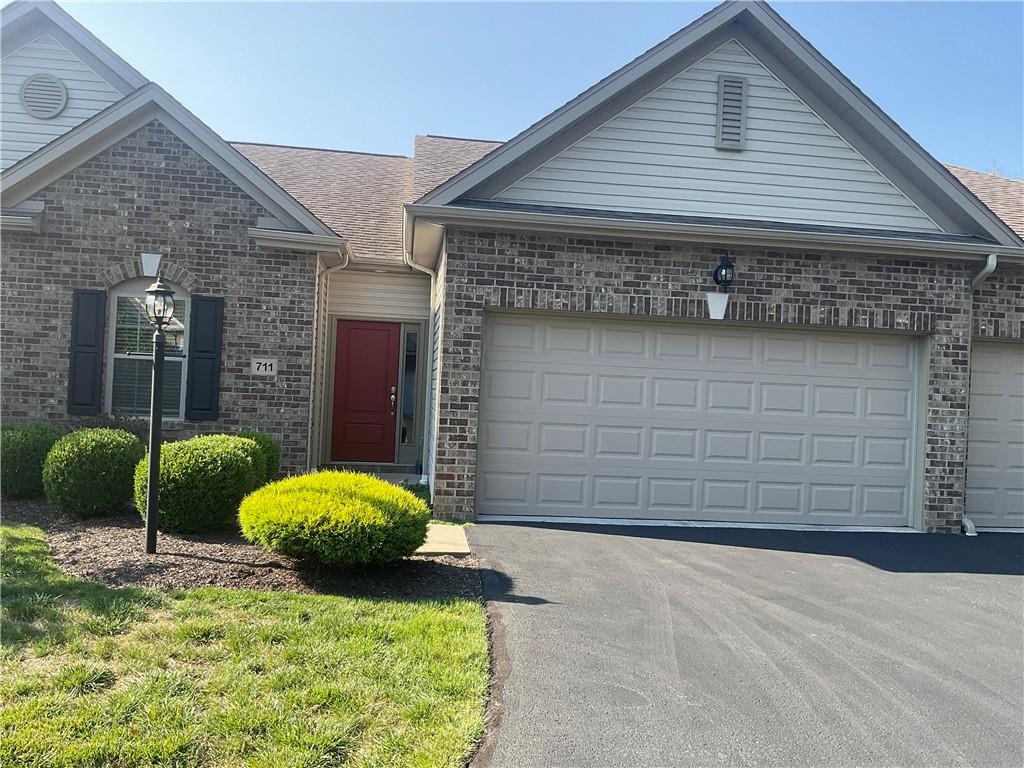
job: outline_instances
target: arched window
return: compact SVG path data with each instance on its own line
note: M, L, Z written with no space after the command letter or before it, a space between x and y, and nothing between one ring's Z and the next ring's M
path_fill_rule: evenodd
M145 292L154 278L136 278L116 285L110 291L106 368L106 411L114 416L143 417L149 415L152 377L153 329L148 320L145 309ZM166 350L163 398L163 416L170 418L184 418L184 411L188 341L189 296L185 290L176 284L168 283L174 292L175 306L174 319L166 331Z

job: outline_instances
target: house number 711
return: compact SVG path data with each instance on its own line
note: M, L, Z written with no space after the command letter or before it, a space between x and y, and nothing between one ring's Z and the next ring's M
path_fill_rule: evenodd
M254 375L269 376L276 376L278 371L277 360L266 358L252 358L251 365L251 372Z

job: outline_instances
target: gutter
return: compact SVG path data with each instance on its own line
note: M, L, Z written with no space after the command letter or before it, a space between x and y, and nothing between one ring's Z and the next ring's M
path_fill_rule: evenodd
M7 208L0 210L0 230L7 231L41 233L43 228L45 208L43 203L29 202L13 208Z
M961 260L965 258L987 256L993 253L1024 262L1024 248L993 245L989 243L955 243L881 237L876 235L839 234L687 223L627 220L598 217L585 217L528 211L507 211L422 204L406 204L408 218L443 224L483 224L489 229L516 229L527 226L535 230L637 238L675 239L758 247L776 245L781 248L817 248L911 256L920 258Z
M256 227L249 227L247 235L258 244L268 247L293 249L323 253L337 253L338 257L347 265L352 253L351 247L347 240L339 236L320 235L284 230L279 230Z

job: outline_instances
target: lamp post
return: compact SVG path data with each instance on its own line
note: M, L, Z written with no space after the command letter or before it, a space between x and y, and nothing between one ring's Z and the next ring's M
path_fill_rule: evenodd
M151 395L146 524L146 553L156 554L158 508L160 451L162 426L163 376L165 353L165 329L173 319L174 305L174 293L163 280L162 273L158 272L154 283L146 291L146 312L150 323L154 326L153 345L153 373Z

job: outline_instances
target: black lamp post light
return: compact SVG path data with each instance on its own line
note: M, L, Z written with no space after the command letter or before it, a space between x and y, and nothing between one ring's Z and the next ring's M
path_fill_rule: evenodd
M720 261L719 265L715 268L712 274L713 281L721 288L723 292L727 292L735 277L735 266L728 256L723 256Z
M174 311L174 293L163 280L162 273L158 271L155 282L146 290L146 311L149 321L154 326L153 345L153 362L151 396L146 524L146 552L151 555L156 552L158 508L160 452L162 427L163 377L166 343L165 330L172 320Z
M721 257L720 262L711 275L713 281L719 287L720 293L709 292L706 294L709 314L710 319L723 319L728 303L728 290L735 278L735 265L727 255Z

